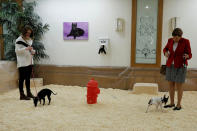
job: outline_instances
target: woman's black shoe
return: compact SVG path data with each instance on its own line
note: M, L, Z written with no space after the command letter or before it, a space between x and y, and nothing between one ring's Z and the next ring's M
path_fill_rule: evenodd
M20 100L30 100L30 98L26 96L22 91L20 94Z
M27 97L32 98L36 97L30 92L27 92Z
M164 108L171 108L175 106L175 104L172 105L168 104L170 105L165 105Z
M172 109L174 110L181 110L183 108L179 107L175 107L175 108Z

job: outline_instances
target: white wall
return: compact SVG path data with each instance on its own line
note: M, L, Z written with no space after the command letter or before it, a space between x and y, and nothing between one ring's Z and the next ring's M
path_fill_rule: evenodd
M163 25L162 46L164 47L170 35L169 32L169 24L170 18L175 17L180 17L180 27L182 28L183 32L183 37L184 37L190 40L191 47L193 56L191 60L189 60L189 68L197 68L197 63L196 59L197 55L197 51L195 51L197 48L197 15L196 10L197 4L197 0L164 0L163 20ZM162 63L166 62L165 61L165 59L162 54Z
M36 11L41 17L43 19L43 23L48 23L50 26L50 30L48 31L43 39L46 47L47 53L51 58L48 60L42 61L43 64L64 65L69 65L92 66L130 66L131 42L131 0L39 0ZM89 40L63 40L63 22L89 22ZM110 40L109 50L107 51L107 55L99 55L98 52L99 48L98 39L100 37L108 37ZM115 31L115 21L117 17L123 18L125 22L125 30L122 34Z
M70 65L93 66L130 66L131 42L131 14L132 0L39 0L38 5L36 10L42 18L44 23L48 23L50 26L50 30L48 31L43 39L46 47L47 53L51 59L42 61L42 64L63 65ZM197 54L197 50L195 53L195 49L197 49L197 24L197 13L196 13L197 0L164 0L163 20L162 47L164 47L169 37L171 37L169 30L169 24L170 18L175 17L180 17L180 25L184 32L183 37L190 39L193 57L189 62L189 68L197 68L197 61L195 61ZM63 22L72 22L75 21L79 21L89 22L89 40L84 40L68 41L63 40ZM98 37L109 37L110 41L110 48L107 55L98 55ZM125 21L125 29L124 33L117 33L114 29L114 24L117 17L123 18ZM162 64L165 63L165 59L162 53Z

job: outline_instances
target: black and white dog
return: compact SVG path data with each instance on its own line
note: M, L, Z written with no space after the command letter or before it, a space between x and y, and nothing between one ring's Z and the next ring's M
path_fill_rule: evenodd
M157 110L158 110L158 107L159 105L162 111L162 105L164 102L165 106L168 101L169 95L167 98L166 95L162 96L164 97L154 97L149 100L148 105L146 112L147 113L149 108L151 105L155 105Z

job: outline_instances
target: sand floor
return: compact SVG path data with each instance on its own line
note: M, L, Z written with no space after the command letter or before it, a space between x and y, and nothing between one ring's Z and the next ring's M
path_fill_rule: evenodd
M152 95L143 94L139 95L134 94L130 91L115 89L101 89L100 88L101 92L98 98L98 103L93 105L88 105L86 102L86 87L71 86L51 85L47 85L49 86L44 86L36 90L40 90L42 88L49 88L58 93L56 96L52 95L51 105L45 105L45 106L38 104L38 107L35 108L33 104L33 100L29 101L23 101L19 100L18 88L5 93L0 94L0 131L8 131L12 130L21 131L51 131L49 130L58 131L161 131L197 131L197 92L187 91L184 92L182 110L178 111L174 111L171 109L164 109L164 111L156 111L155 106L151 106L149 112L145 113L147 106L147 104ZM164 92L160 92L158 96L163 96ZM33 87L31 92L35 93L35 89ZM45 101L48 103L48 100Z

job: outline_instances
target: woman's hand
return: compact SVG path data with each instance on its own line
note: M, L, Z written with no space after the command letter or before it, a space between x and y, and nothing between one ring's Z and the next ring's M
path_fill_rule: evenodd
M34 55L35 54L35 50L31 50L31 55Z
M188 59L189 57L189 55L188 54L184 54L183 57L184 59Z
M26 50L30 50L34 49L30 46L26 47Z
M165 52L165 57L168 58L169 57L169 53L167 52Z

